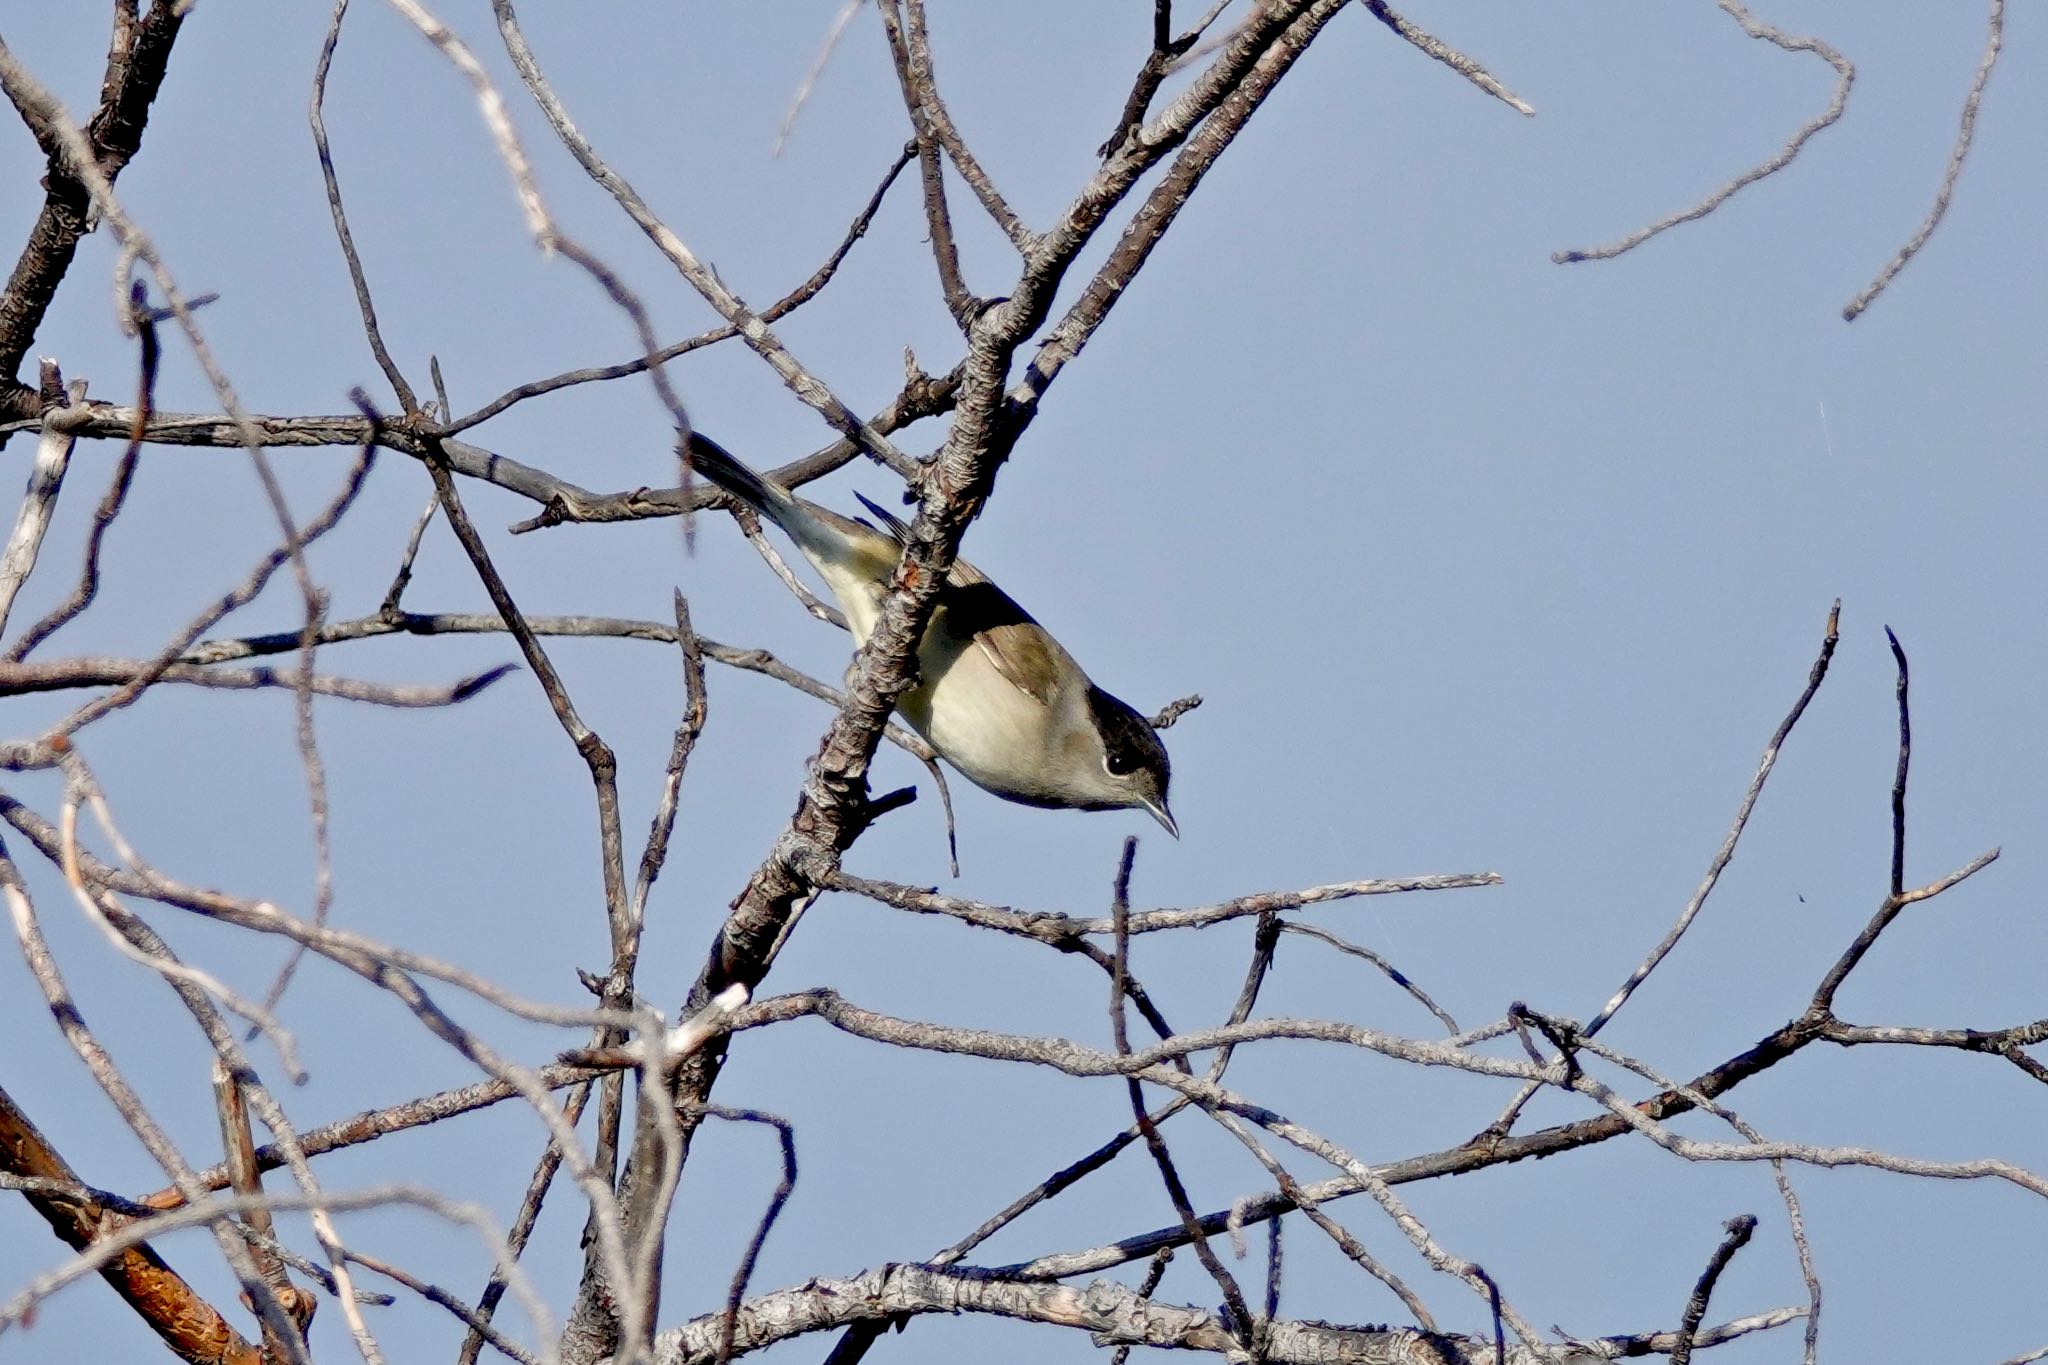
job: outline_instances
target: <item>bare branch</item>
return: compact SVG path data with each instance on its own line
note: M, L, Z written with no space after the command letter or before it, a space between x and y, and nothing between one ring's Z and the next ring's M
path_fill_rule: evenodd
M215 624L259 595L279 567L303 552L303 548L331 530L353 504L374 464L374 451L366 446L345 478L341 488L320 513L289 536L285 544L267 554L243 582L206 607L173 638L146 667L113 692L78 709L59 723L55 732L68 736L110 713L131 704L177 662L184 650Z
M1424 31L1402 16L1393 12L1384 0L1364 0L1365 6L1373 15L1403 39L1431 58L1449 67L1484 92L1525 116L1534 117L1536 110L1504 86L1473 59Z
M188 1198L196 1196L191 1167L95 1036L70 992L47 944L27 889L4 844L0 842L0 894L4 894L22 954L65 1040L144 1148ZM249 1249L233 1232L216 1224L213 1235L243 1290L263 1321L267 1339L274 1334L292 1365L310 1365L292 1319L257 1271ZM135 1223L122 1228L105 1229L70 1263L71 1279L97 1270L144 1240ZM0 1329L67 1280L46 1275L0 1311Z
M1957 139L1928 215L1900 250L1879 272L1872 282L1843 308L1844 321L1855 321L1927 242L1944 216L1973 142L1978 109L2003 45L2005 0L1990 0L1985 50L1973 78L1962 109Z
M862 7L862 0L844 0L828 29L818 52L794 94L772 148L772 155L780 157L785 149L798 118L849 25Z
M607 165L572 122L543 75L518 26L510 0L493 0L493 8L509 56L528 90L562 142L586 173L612 196L678 271L771 367L798 398L819 412L833 428L875 456L886 460L903 458L888 440L844 405L821 380L800 365L764 321L724 286L671 229L656 216L630 184Z
M139 279L131 287L128 316L140 341L140 374L134 420L113 477L96 508L88 535L81 577L68 598L23 632L3 657L17 663L43 641L81 613L96 599L100 578L100 558L105 536L122 510L138 464L143 434L154 406L154 391L161 354L154 313L146 305L146 288Z
M1775 156L1749 169L1696 204L1637 231L1609 245L1583 249L1569 249L1553 252L1552 261L1562 264L1591 260L1611 259L1676 226L1705 217L1743 189L1785 168L1814 135L1838 121L1844 112L1855 74L1853 65L1833 47L1818 38L1790 35L1757 19L1737 0L1716 0L1722 10L1735 19L1751 37L1768 41L1784 50L1813 52L1836 70L1837 81L1828 106L1819 116L1801 127Z
M753 1351L793 1337L861 1321L881 1321L928 1313L982 1313L1088 1331L1099 1343L1229 1353L1239 1348L1227 1325L1208 1311L1160 1303L1122 1284L1101 1280L1078 1286L1013 1281L926 1265L890 1265L844 1279L819 1279L803 1287L760 1296L741 1306L734 1354ZM1494 1365L1494 1342L1467 1336L1308 1322L1279 1322L1262 1344L1262 1358L1277 1365L1325 1365L1332 1360L1385 1361L1392 1365ZM1668 1352L1676 1340L1671 1332L1594 1339L1575 1353L1515 1346L1505 1354L1506 1365L1589 1365L1626 1356ZM715 1312L660 1335L653 1365L702 1365L714 1359L723 1314ZM1784 1308L1717 1326L1698 1333L1699 1345L1716 1345L1797 1320L1799 1310Z
M1810 669L1806 685L1766 746L1730 828L1697 888L1670 929L1582 1031L1589 1037L1596 1035L1627 1002L1634 992L1667 957L1700 912L1731 859L1782 748L1824 680L1839 640L1840 599L1836 599L1830 608L1818 657ZM1525 1087L1486 1131L1505 1134L1534 1092L1533 1086Z
M759 518L753 510L732 499L733 517L750 545L809 614L819 620L843 630L848 628L844 615L836 608L819 599L795 574L776 548L763 533Z
M1205 907L1132 912L1127 932L1135 934L1204 927L1230 920L1354 897L1481 887L1501 884L1499 873L1449 874L1335 883L1296 891L1255 893ZM930 888L914 887L836 872L825 885L912 912L944 915L986 928L1051 942L1068 941L1082 936L1114 934L1115 925L1112 919L1076 917L1049 911L1022 911L946 895Z
M49 157L42 208L0 297L0 405L0 417L17 418L36 416L35 393L13 380L72 261L79 241L91 227L92 190L63 146L46 109L39 108L28 91L9 81L5 88ZM153 0L146 15L136 21L131 11L117 21L98 107L84 129L85 145L101 179L111 185L140 148L152 104L162 85L186 9L174 0Z
M195 1365L261 1365L261 1353L145 1243L139 1243L101 1265L98 1272L179 1358ZM97 1193L80 1187L74 1172L4 1089L0 1089L0 1171L42 1182L60 1182L79 1191L74 1195L59 1195L44 1187L16 1185L62 1241L82 1251L134 1216L132 1211L116 1211L104 1206Z
M900 90L916 134L914 144L919 162L927 231L943 298L956 324L965 332L982 305L963 278L947 199L941 150L928 109L920 94L919 80L897 0L882 0L879 6L898 76ZM928 84L929 69L921 73Z
M924 0L903 0L907 17L904 36L906 77L905 103L922 142L937 142L988 214L1022 256L1031 256L1039 238L1010 208L953 123L952 117L937 89L924 10ZM895 4L890 0L882 6L885 18L891 17Z
M1585 1027L1587 1036L1597 1034L1676 945L1703 906L1733 856L1738 843L1785 742L1824 681L1839 639L1839 598L1830 609L1818 657L1811 668L1806 685L1767 744L1729 830L1696 890L1667 934Z
M1190 694L1170 702L1147 720L1155 730L1162 730L1170 727L1186 714L1202 705L1204 699L1198 694Z
M517 668L505 664L445 686L388 684L264 667L240 669L196 666L180 663L159 666L155 661L142 659L74 658L46 662L0 663L0 696L98 686L126 686L147 675L156 683L176 683L220 690L301 689L320 695L397 708L430 708L464 702Z
M1148 1302L1156 1292L1172 1259L1173 1251L1166 1247L1154 1255L1136 1292L1137 1299ZM1118 1346L1112 1356L1112 1365L1127 1365L1132 1347L1128 1342ZM1157 0L1161 6L1169 5L1171 0ZM1277 1315L1273 1312L1268 1312L1268 1319Z
M1710 1257L1684 1309L1676 1343L1670 1354L1671 1365L1689 1365L1695 1344L1696 1336L1716 1284L1735 1254L1749 1242L1758 1222L1754 1215L1743 1214L1731 1219L1726 1223L1726 1235Z
M1288 921L1280 924L1281 931L1306 935L1323 942L1343 953L1369 962L1433 1015L1454 1035L1460 1031L1456 1021L1442 1009L1409 977L1380 955L1318 926L1301 921Z
M543 513L513 529L527 530L573 522L612 522L681 515L713 504L717 491L702 483L687 491L636 489L625 493L598 494L548 472L484 448L444 437L439 444L452 472L506 489L543 506ZM268 447L378 446L425 459L425 441L413 430L389 424L375 426L359 414L298 416L197 414L151 414L143 438L147 443L216 448L245 446L252 442ZM956 374L940 377L918 376L868 424L880 431L892 431L952 408L961 378ZM862 452L858 445L842 440L771 472L777 481L794 488L841 467ZM136 418L133 409L93 404L77 435L127 440ZM0 424L0 436L39 425L38 418ZM917 464L899 454L892 469L914 477Z
M1256 1325L1239 1285L1217 1257L1200 1228L1186 1190L1157 1125L1148 1115L1140 1083L1135 1076L1126 1076L1126 1087L1135 1123L1147 1147L1169 1199L1188 1234L1194 1252L1223 1295L1235 1336L1249 1349ZM1124 1008L1128 945L1129 882L1138 841L1128 836L1123 845L1112 899L1116 954L1111 979L1110 1014L1115 1050L1121 1058L1131 1053Z
M486 1212L451 1200L433 1190L407 1185L387 1185L356 1191L324 1193L316 1197L302 1195L224 1196L155 1216L145 1223L132 1223L115 1230L63 1267L38 1277L7 1303L0 1305L0 1333L23 1320L43 1300L150 1238L194 1226L214 1227L235 1244L242 1239L221 1226L248 1209L260 1206L274 1212L302 1211L323 1214L405 1206L417 1208L473 1231L493 1255L503 1241ZM548 1320L546 1306L525 1275L515 1275L514 1289L535 1324L545 1333ZM554 1357L542 1356L544 1364Z
M82 415L85 382L74 381L66 400L44 407L40 440L14 527L0 553L0 631L4 629L17 593L34 569L64 481ZM54 362L44 361L45 388L61 388Z
M398 1283L427 1301L442 1307L469 1326L471 1332L520 1365L538 1365L539 1358L495 1329L482 1314L471 1309L451 1292L439 1286L423 1281L391 1262L350 1249L346 1254L348 1260Z
M1993 848L1980 855L1967 864L1934 883L1894 896L1887 896L1864 929L1830 969L1817 989L1810 1010L1817 1016L1825 1016L1832 1008L1835 996L1848 976L1867 954L1884 931L1905 907L1938 895L1988 866L2000 856L2000 849Z
M665 860L676 815L684 769L706 722L708 706L705 685L702 646L691 625L687 602L679 591L674 594L675 628L680 646L685 703L675 731L661 795L644 849L631 901L630 915L636 924L644 924L647 898Z
M740 335L736 326L725 325L676 342L630 361L615 365L575 370L513 388L472 413L444 425L444 434L453 434L487 421L519 402L577 384L607 380L637 374L652 366ZM916 152L915 142L906 144L836 248L811 276L789 293L760 312L761 321L773 323L816 297L830 281L855 244L866 234L889 189ZM876 419L869 424L886 433L894 428ZM778 479L790 487L801 481L778 473Z
M1045 234L1026 283L1056 285L1077 252L1145 172L1179 146L1179 154L1130 220L1107 259L1042 343L1009 398L1020 420L1026 420L1061 369L1081 351L1128 287L1209 170L1267 96L1342 5L1340 0L1298 0L1294 3L1257 6L1208 71L1111 155L1054 228ZM1048 310L1052 301L1050 289L1019 288L1000 309Z
M325 124L324 107L329 74L349 0L336 0L316 66L309 105L309 119L336 236L353 288L366 339L374 357L406 414L417 413L418 403L413 390L391 356L382 336L368 281L348 223Z
M1803 1365L1813 1365L1817 1358L1818 1333L1824 1295L1814 1267L1812 1248L1805 1231L1802 1207L1782 1161L1771 1162L1773 1178L1786 1211L1788 1230L1796 1252L1809 1299L1805 1320ZM1577 1046L1628 1069L1664 1089L1678 1089L1697 1107L1722 1119L1749 1141L1761 1144L1763 1135L1729 1108L1695 1091L1679 1086L1656 1070L1599 1042L1581 1035L1576 1041Z
M1118 150L1142 123L1159 88L1177 60L1194 45L1206 21L1188 34L1176 38L1172 32L1172 0L1154 0L1151 47L1133 82L1114 131L1097 149L1098 155L1106 157ZM1211 19L1228 0L1219 0Z
M760 1111L713 1105L706 1108L705 1113L732 1122L757 1123L772 1127L777 1132L781 1159L781 1177L737 1267L730 1286L718 1340L717 1363L722 1365L731 1358L738 1314L761 1250L768 1235L793 1192L798 1173L793 1126L786 1119Z
M560 1146L551 1141L535 1168L506 1238L505 1261L514 1265L520 1259L536 1225L545 1197L563 1161ZM509 1278L503 1269L495 1266L475 1310L457 1359L458 1365L474 1365L483 1345L492 1340L491 1321L509 1286ZM577 1125L593 1088L587 1083L578 1083L564 1106L564 1117L572 1129ZM551 1068L543 1068L539 1074L544 1084L551 1080ZM518 1093L506 1085L503 1099Z
M1906 823L1905 801L1911 751L1911 734L1908 661L1896 636L1887 625L1886 634L1897 668L1896 692L1898 715L1899 745L1892 796L1892 834L1890 876L1890 894L1895 901L1903 896Z
M401 556L399 565L379 607L379 617L391 618L399 615L402 596L411 579L416 558L427 530L439 509L438 496L430 496L415 522Z

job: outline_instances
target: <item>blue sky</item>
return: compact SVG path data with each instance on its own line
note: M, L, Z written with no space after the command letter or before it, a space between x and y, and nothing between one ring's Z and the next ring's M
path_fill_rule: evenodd
M1702 920L1603 1037L1671 1073L1712 1065L1793 1015L1884 894L1896 734L1888 623L1912 656L1915 739L1907 881L1924 883L1999 844L1995 867L1895 925L1839 1002L1853 1022L1995 1027L2039 1017L2047 768L2043 417L2042 24L2016 6L1951 214L1926 250L1858 323L1838 314L1926 212L1984 39L1979 8L1776 4L1766 19L1827 38L1859 67L1848 115L1779 176L1615 263L1549 263L1665 215L1767 156L1828 101L1828 66L1749 40L1713 6L1445 6L1410 16L1481 59L1540 112L1525 121L1397 41L1360 9L1340 16L1223 160L1022 441L966 551L1063 638L1101 684L1147 711L1190 691L1208 700L1170 732L1180 843L1137 814L1043 813L955 784L964 876L950 882L935 801L889 817L848 855L850 869L1020 906L1101 913L1122 836L1139 833L1138 904L1182 905L1354 877L1495 870L1499 889L1351 901L1302 914L1389 957L1469 1026L1513 1002L1590 1017L1686 903L1842 598L1841 648ZM760 306L799 282L835 244L907 134L876 15L858 16L777 159L770 148L837 3L534 8L527 34L578 123L733 290ZM449 712L318 709L333 786L338 920L567 1004L606 955L588 781L526 673ZM190 18L146 143L120 190L186 290L222 293L201 321L248 405L262 413L346 412L351 385L381 393L327 220L304 109L323 13L212 0ZM528 378L633 354L632 331L579 271L535 252L463 85L392 10L363 1L348 19L328 104L337 165L392 349L417 384L437 354L461 410ZM882 1051L799 1022L740 1038L717 1096L795 1120L803 1175L754 1279L759 1289L929 1254L1127 1120L1122 1087ZM1729 1215L1764 1220L1716 1295L1713 1319L1804 1300L1769 1173L1620 1145L1402 1190L1445 1246L1486 1266L1525 1313L1579 1335L1669 1327ZM2044 1344L2032 1272L2048 1209L2014 1187L1795 1170L1828 1300L1822 1347L1832 1359L1898 1359L1897 1325L1940 1315L1949 1359L1994 1361ZM181 876L307 908L313 871L288 698L162 692L81 738L134 843ZM1149 6L1076 3L934 14L937 71L963 132L1026 221L1045 224L1085 179L1145 43ZM672 522L504 534L531 506L479 487L464 492L523 608L665 619L680 587L702 632L838 678L847 640L806 616L719 518L686 557ZM768 987L831 985L870 1009L1105 1044L1104 983L1084 962L835 896L805 917ZM710 727L691 766L674 854L652 904L641 989L672 1008L730 899L785 820L828 712L765 678L713 670ZM2048 1167L2042 1093L1990 1059L1859 1049L1805 1054L1731 1097L1771 1137ZM269 549L274 529L244 455L164 447L147 451L101 604L42 654L146 653ZM823 298L777 327L795 353L863 412L894 396L907 346L935 373L958 356L907 176ZM1496 1115L1507 1093L1310 1044L1268 1044L1233 1063L1237 1087L1378 1161L1457 1144ZM191 1153L213 1151L204 1048L158 985L110 952L43 874L31 886L83 1009ZM309 1125L471 1076L388 1001L315 963L286 999L314 1078L288 1102ZM673 481L666 416L642 380L525 403L472 438L601 491ZM91 1182L126 1192L162 1185L60 1042L22 967L0 966L7 1085ZM619 753L629 842L646 828L680 697L675 658L657 645L592 641L555 650L582 712ZM681 1191L663 1321L712 1308L777 1171L766 1136L710 1128ZM500 1112L322 1161L337 1187L403 1175L507 1211L543 1141L532 1116ZM697 425L764 466L830 439L753 354L717 346L671 368ZM664 338L716 321L514 100L554 211L642 293ZM387 451L358 509L312 556L340 617L373 611L429 485L418 465ZM986 1248L990 1264L1089 1245L1173 1221L1137 1152ZM1429 1035L1433 1021L1360 964L1290 938L1261 1008ZM90 240L36 347L125 403L134 364L108 309L113 247ZM1182 1028L1226 1014L1251 944L1244 924L1139 942L1134 967ZM105 14L66 5L10 19L6 41L79 112L96 96ZM98 1284L60 1295L7 1349L24 1360L157 1349ZM1401 1312L1310 1229L1289 1224L1285 1314L1357 1321ZM322 667L397 681L447 680L517 654L495 638L375 641L333 648ZM995 1348L1082 1360L1095 1348L1046 1328L927 1318L876 1348L912 1362ZM412 1214L353 1221L362 1243L473 1293L487 1265L474 1243ZM86 445L17 629L67 588L90 505L118 450ZM1168 1131L1203 1209L1268 1183L1234 1143L1190 1114ZM1379 1214L1357 1199L1332 1210L1415 1283L1448 1326L1477 1326L1477 1300L1419 1265ZM158 915L179 950L260 993L278 946ZM485 598L439 526L406 601L417 610L479 610ZM0 1283L7 1293L61 1257L37 1218L0 1201ZM410 1304L372 1320L396 1359L452 1354L454 1321ZM529 1263L564 1308L582 1219L558 1195ZM1015 276L1005 242L955 194L969 283L999 295ZM301 509L327 497L348 451L276 455ZM536 1061L572 1039L464 1006L500 1046ZM895 490L866 465L807 490L840 509ZM173 347L160 404L214 406L188 355ZM483 4L439 10L508 79ZM282 580L232 633L289 627L300 607ZM190 1235L165 1250L227 1303L211 1244ZM0 135L0 184L34 184L34 143ZM21 697L4 732L31 735L70 699ZM1161 1295L1210 1304L1215 1287L1183 1256ZM1790 1358L1797 1330L1716 1352L1729 1362ZM23 240L38 195L0 203L0 243ZM330 1309L316 1330L322 1360L351 1351ZM23 775L6 789L49 811L56 785ZM902 755L883 755L880 784L926 781ZM1526 1123L1586 1112L1546 1096Z

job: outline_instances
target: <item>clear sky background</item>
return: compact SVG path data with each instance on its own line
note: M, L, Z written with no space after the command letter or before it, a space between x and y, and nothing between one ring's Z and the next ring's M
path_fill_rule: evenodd
M861 839L849 868L1023 907L1102 913L1120 840L1137 832L1140 908L1360 877L1498 870L1499 889L1357 900L1301 913L1389 957L1469 1027L1514 1002L1588 1018L1664 931L1698 881L1842 598L1842 645L1702 920L1604 1037L1670 1073L1693 1075L1792 1017L1885 893L1896 733L1888 623L1912 656L1915 741L1907 881L1926 882L1999 844L1994 868L1897 923L1839 1001L1853 1022L1999 1027L2042 1016L2048 780L2043 220L2048 28L2018 5L1952 210L1926 251L1855 325L1838 315L1927 211L1984 38L1982 6L1779 2L1763 17L1826 38L1858 64L1850 111L1782 174L1615 263L1551 264L1686 205L1770 153L1828 102L1832 70L1750 39L1710 4L1435 5L1411 17L1476 56L1540 111L1525 121L1354 11L1340 16L1226 156L1021 443L966 551L1061 636L1101 684L1147 711L1190 691L1207 702L1170 732L1180 843L1139 815L1028 811L955 782L964 876L952 883L931 793ZM770 149L838 3L529 5L527 34L577 122L732 289L762 307L822 261L908 134L877 16L858 16L778 159ZM317 715L333 789L338 924L463 962L531 996L581 1004L573 970L607 958L588 779L525 672L453 711L392 712L323 701ZM385 400L333 242L304 110L325 7L207 0L188 21L145 144L119 189L188 292L220 291L202 323L251 409L343 413L357 383ZM632 332L582 273L533 249L465 86L393 11L361 0L342 38L327 115L353 223L394 353L418 386L436 354L461 411L529 378L634 354ZM754 1288L927 1256L1129 1120L1122 1086L885 1051L803 1021L740 1037L716 1097L793 1119L803 1173ZM1764 1228L1720 1284L1711 1321L1805 1299L1766 1168L1691 1165L1637 1141L1402 1190L1447 1249L1485 1265L1524 1313L1577 1335L1671 1328L1727 1217L1753 1211ZM1853 1360L1995 1361L2048 1343L2038 1276L2048 1205L2014 1186L1807 1169L1793 1171L1827 1293L1823 1358ZM313 860L288 698L161 690L80 739L136 846L179 876L310 908ZM1145 46L1149 5L936 6L936 69L965 135L1026 221L1046 225L1087 176ZM802 613L722 518L706 518L689 557L671 521L505 535L532 506L475 485L463 491L525 610L664 618L679 586L702 632L838 678L848 641ZM1087 963L835 895L805 917L768 987L832 986L877 1011L1107 1044L1106 983ZM770 680L713 668L710 727L691 765L674 855L654 897L640 983L666 1009L682 998L724 909L783 823L829 712ZM2001 1061L1959 1054L1812 1049L1730 1097L1770 1137L2048 1167L2048 1095ZM246 455L153 446L110 546L104 599L41 654L148 653L274 543ZM908 174L826 295L777 330L858 411L895 394L907 345L933 373L957 359ZM1494 1118L1510 1092L1329 1047L1280 1042L1239 1054L1233 1084L1377 1162L1456 1145ZM84 1013L196 1161L216 1152L203 1046L167 992L87 927L14 839ZM286 1000L313 1076L288 1102L305 1126L474 1077L385 996L312 962ZM599 491L674 482L667 417L642 379L527 402L471 439ZM61 1041L12 954L0 966L4 1082L90 1182L134 1194L164 1183ZM777 1173L771 1138L711 1125L691 1159L670 1245L664 1324L713 1309ZM681 696L672 650L617 641L555 646L580 709L619 754L629 844L645 832ZM321 1160L332 1189L404 1177L509 1212L544 1141L533 1116L506 1109ZM752 353L723 345L671 367L695 423L756 464L780 463L831 438ZM717 320L560 151L516 89L511 100L556 213L638 289L667 339ZM338 618L374 611L429 484L416 463L385 452L358 509L312 555ZM976 1254L988 1265L1092 1245L1174 1220L1137 1150ZM1435 1022L1363 965L1290 937L1261 1008L1432 1036ZM90 239L36 347L127 403L135 364L109 309L112 243ZM1248 922L1135 945L1134 966L1179 1027L1223 1018L1251 947ZM154 1342L101 1284L82 1284L0 1341L0 1359L149 1358ZM11 5L0 32L77 114L96 99L107 7ZM1403 1310L1307 1226L1289 1221L1285 1316L1378 1322ZM871 1359L1096 1358L1075 1335L982 1319L922 1318ZM325 670L441 682L517 655L504 638L366 641L323 652ZM417 1215L355 1217L350 1237L473 1296L488 1265L475 1241ZM119 449L85 444L17 630L68 589L90 507ZM1482 1309L1358 1198L1331 1209L1420 1289L1447 1327L1479 1329ZM1189 1114L1168 1131L1203 1210L1270 1183L1228 1137ZM183 953L260 995L282 949L162 911L152 918ZM437 524L406 602L418 611L485 608L470 568ZM13 253L37 210L38 153L19 127L0 134L0 243ZM560 1313L573 1286L582 1216L558 1193L527 1262ZM371 1316L394 1361L451 1358L455 1321L412 1302ZM38 1218L0 1199L0 1293L64 1259ZM953 199L971 285L1003 294L1015 263L963 191ZM350 452L276 452L301 510L325 500ZM458 1001L463 1017L524 1060L575 1041ZM233 1298L210 1241L188 1233L163 1249L219 1301ZM187 351L171 347L160 405L214 408ZM895 490L864 464L807 490L837 508ZM291 627L301 607L284 575L231 633ZM483 3L439 9L511 86ZM31 736L76 698L12 699L4 734ZM1714 1353L1724 1362L1796 1359L1798 1327ZM1183 1254L1161 1296L1213 1305L1216 1289ZM315 1328L320 1360L352 1358L331 1304ZM5 787L50 812L59 788L44 774ZM884 752L878 783L929 782L901 753ZM1589 1112L1549 1095L1525 1127Z

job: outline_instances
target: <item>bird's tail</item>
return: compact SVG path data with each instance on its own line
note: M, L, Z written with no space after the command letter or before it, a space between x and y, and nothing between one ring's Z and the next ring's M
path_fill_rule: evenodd
M692 429L687 438L687 457L694 471L750 507L780 524L784 519L780 513L794 501L788 490L770 482L745 465L716 442Z
M694 469L715 485L781 528L827 580L845 608L850 594L862 600L877 582L886 582L901 552L896 541L871 527L804 500L773 479L753 471L712 440L692 430L687 441L687 455Z

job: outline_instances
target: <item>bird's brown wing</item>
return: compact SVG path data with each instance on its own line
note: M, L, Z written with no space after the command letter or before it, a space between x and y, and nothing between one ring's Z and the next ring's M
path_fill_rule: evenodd
M1034 618L968 561L956 559L933 619L932 628L968 637L1005 679L1043 704L1050 705L1063 665L1063 650ZM863 496L855 495L900 545L909 527L897 516Z
M1005 679L1043 704L1051 705L1059 677L1073 666L1062 658L1064 652L1039 623L971 565L957 560L941 600L947 618L944 628L957 630L958 621L972 622L971 636L973 643Z

